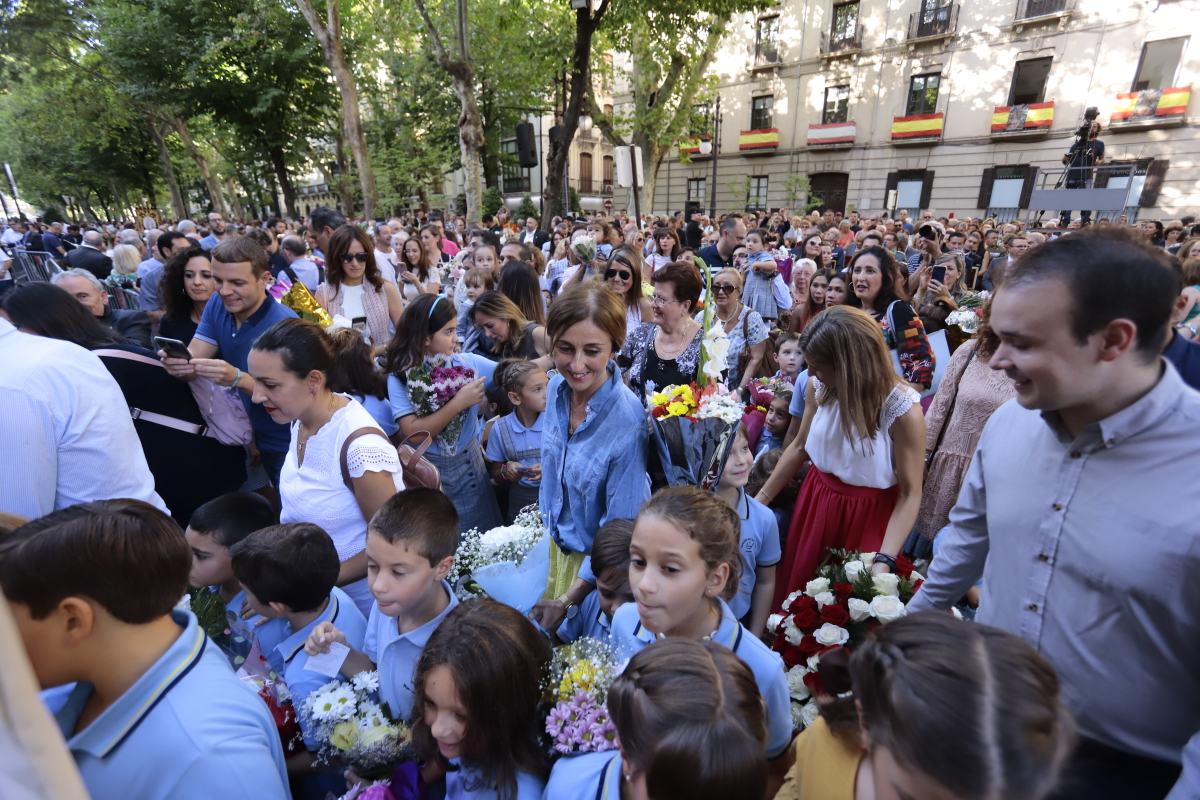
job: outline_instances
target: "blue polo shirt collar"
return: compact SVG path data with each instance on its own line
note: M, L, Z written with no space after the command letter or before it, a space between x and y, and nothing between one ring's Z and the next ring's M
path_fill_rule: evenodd
M544 413L538 415L532 425L527 427L522 424L515 412L510 419L510 423L512 430L515 434L522 434L528 432L541 433L543 429L543 425Z
M380 652L399 640L405 640L422 651L432 634L446 617L459 603L458 599L450 585L446 580L441 580L441 586L450 599L446 608L434 618L415 629L406 633L399 633L398 624L394 619L385 628L387 635L386 641L380 641L378 647Z
M230 314L234 329L234 337L241 330L248 327L254 327L265 317L270 313L273 306L277 304L273 297L268 293L264 293L264 301L254 313L244 322L239 325L234 317Z
M718 599L721 617L716 630L706 638L719 644L736 653L741 642L745 630L724 600ZM633 630L632 634L637 640L646 644L651 644L657 640L658 636L644 627L639 619Z
M330 622L336 624L340 606L340 602L336 593L331 593L325 609L307 625L293 633L276 646L275 652L281 660L283 665L290 663L295 656L302 650L310 632L321 622Z
M596 796L598 800L619 800L621 795L622 761L618 752L604 767L600 774Z
M90 683L79 683L55 718L71 751L85 752L99 759L106 758L128 738L158 704L199 662L207 643L207 638L191 612L172 611L171 617L183 630L167 650L139 679L96 719L84 729L72 735L81 714L94 689Z

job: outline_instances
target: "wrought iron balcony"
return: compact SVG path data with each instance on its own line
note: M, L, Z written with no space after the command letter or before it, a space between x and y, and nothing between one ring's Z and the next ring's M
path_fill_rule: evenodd
M1028 21L1044 17L1053 17L1074 11L1074 0L1018 0L1016 14L1014 20L1018 22Z
M956 31L960 6L957 2L935 7L925 7L909 16L908 41L931 39L947 38L953 35Z
M827 31L822 34L821 47L821 54L825 56L835 56L840 54L851 53L862 49L862 32L861 27L856 27L853 32L847 33Z

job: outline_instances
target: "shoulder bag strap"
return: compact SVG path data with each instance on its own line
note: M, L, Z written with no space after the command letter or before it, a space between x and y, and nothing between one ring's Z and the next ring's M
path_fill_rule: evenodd
M942 420L941 426L934 447L928 455L927 464L931 462L933 457L939 450L949 423L956 403L961 381L973 358L977 348L977 344L970 352L962 370L954 384L953 395Z
M353 492L353 488L347 460L349 447L353 441L363 436L374 434L386 439L386 437L382 430L376 427L362 427L353 431L347 436L342 445L339 458L339 462L343 481L347 488Z

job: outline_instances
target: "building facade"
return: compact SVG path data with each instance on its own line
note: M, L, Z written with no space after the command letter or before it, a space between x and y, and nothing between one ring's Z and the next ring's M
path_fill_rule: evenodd
M821 206L864 212L930 209L942 214L1026 217L1035 188L1052 188L1090 105L1098 108L1109 169L1097 175L1097 186L1126 189L1124 210L1130 217L1173 218L1200 209L1200 134L1191 87L1200 69L1200 42L1190 42L1200 0L1136 0L1126 3L1080 0L786 0L734 24L711 68L719 85L720 116L706 103L710 129L698 133L711 143L714 123L720 126L717 153L703 154L699 141L686 142L662 163L654 196L646 205L663 214L694 204L708 210L714 194L716 211Z

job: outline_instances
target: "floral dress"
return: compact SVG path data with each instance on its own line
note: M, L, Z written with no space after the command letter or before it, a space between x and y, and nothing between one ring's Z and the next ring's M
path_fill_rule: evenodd
M675 359L662 359L655 350L655 335L658 329L654 323L648 322L640 325L632 331L620 353L620 362L628 365L628 385L645 406L647 394L668 385L689 383L697 379L701 349L704 332L701 327L686 348Z
M737 318L737 322L732 328L727 330L729 345L726 356L725 373L726 384L735 389L740 379L737 368L740 355L748 347L766 341L769 337L769 327L758 312L743 304ZM697 322L703 325L703 311L695 316ZM721 321L714 316L710 325L722 325Z

